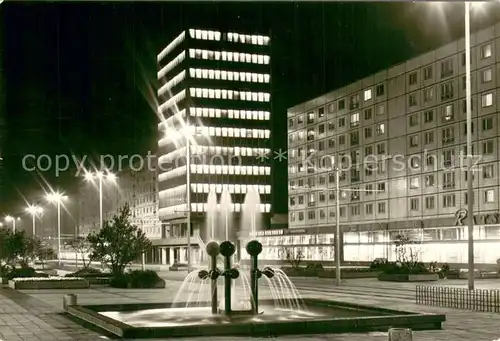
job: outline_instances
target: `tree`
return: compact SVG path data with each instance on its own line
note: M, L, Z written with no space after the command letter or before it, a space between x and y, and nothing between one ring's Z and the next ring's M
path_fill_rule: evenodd
M129 206L125 205L120 209L119 214L114 216L111 220L104 221L102 229L97 233L95 232L89 235L87 239L92 249L90 258L105 263L110 269L113 275L117 276L123 274L126 266L136 259L146 250L151 246L150 242L142 231L137 226L132 224L130 220L131 214Z
M92 252L92 246L87 239L83 237L77 237L68 243L71 248L75 251L76 255L76 261L78 265L78 260L79 256L82 261L83 269L87 269L89 267L92 260L91 256Z
M35 257L41 262L42 266L42 268L44 268L46 259L47 260L57 259L57 254L53 248L41 242L35 250Z
M410 269L416 267L419 263L419 250L416 249L415 245L420 244L415 241L408 235L404 233L399 233L395 238L394 243L395 247L395 251L397 260L401 265Z
M292 267L293 268L299 268L301 263L304 258L304 254L302 249L301 248L287 247L282 247L279 251L280 254L282 258L288 262Z

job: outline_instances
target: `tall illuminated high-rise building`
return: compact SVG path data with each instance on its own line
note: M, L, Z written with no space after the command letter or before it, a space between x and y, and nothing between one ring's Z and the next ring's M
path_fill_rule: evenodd
M271 208L271 170L269 158L259 157L270 153L271 115L270 38L266 36L195 29L191 29L183 32L164 48L158 56L158 112L160 119L159 127L160 135L158 144L159 184L159 215L163 225L163 238L159 241L162 254L170 264L173 260L186 261L188 220L191 222L192 263L200 260L200 249L210 236L205 225L208 193L215 191L219 200L223 189L230 191L235 220L238 219L246 193L253 188L260 194L260 212L269 213ZM238 224L231 224L231 240L236 238Z

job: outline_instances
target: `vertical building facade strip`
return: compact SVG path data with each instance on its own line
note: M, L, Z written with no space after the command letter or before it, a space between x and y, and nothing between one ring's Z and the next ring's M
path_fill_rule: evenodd
M202 237L208 193L212 191L220 194L225 187L231 194L234 212L240 212L246 194L250 188L256 189L261 196L261 211L269 214L271 207L271 169L269 160L271 132L270 125L271 111L269 37L263 36L195 29L190 29L180 35L159 54L158 75L159 79L158 104L160 139L158 143L160 214L160 218L170 231L169 239L182 238L186 236L186 215L189 210L193 217L195 248L203 242L197 237ZM191 154L190 183L188 188L186 173L186 147L188 142ZM187 190L191 192L191 207L186 206ZM185 246L186 240L179 239L177 244Z

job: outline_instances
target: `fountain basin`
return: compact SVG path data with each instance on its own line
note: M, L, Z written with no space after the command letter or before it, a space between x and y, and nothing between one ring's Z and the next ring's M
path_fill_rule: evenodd
M68 313L77 318L123 338L145 338L203 336L220 336L310 334L344 333L378 331L386 331L390 328L410 328L414 330L432 330L441 329L441 325L446 319L444 315L416 313L317 299L303 299L308 310L293 310L276 308L271 300L260 300L260 310L262 314L251 316L245 314L223 315L211 315L210 302L204 302L193 308L173 308L171 303L154 303L138 304L69 306Z

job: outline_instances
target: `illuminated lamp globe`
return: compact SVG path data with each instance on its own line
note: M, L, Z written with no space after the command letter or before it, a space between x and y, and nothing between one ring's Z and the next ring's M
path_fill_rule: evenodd
M235 245L230 241L225 241L220 244L220 253L225 257L230 257L235 254L236 249Z
M219 244L215 241L210 241L206 246L206 251L209 256L214 257L220 254L220 249Z
M261 253L263 248L261 243L260 242L256 240L253 240L249 242L246 247L246 250L249 255L254 257L260 254Z

